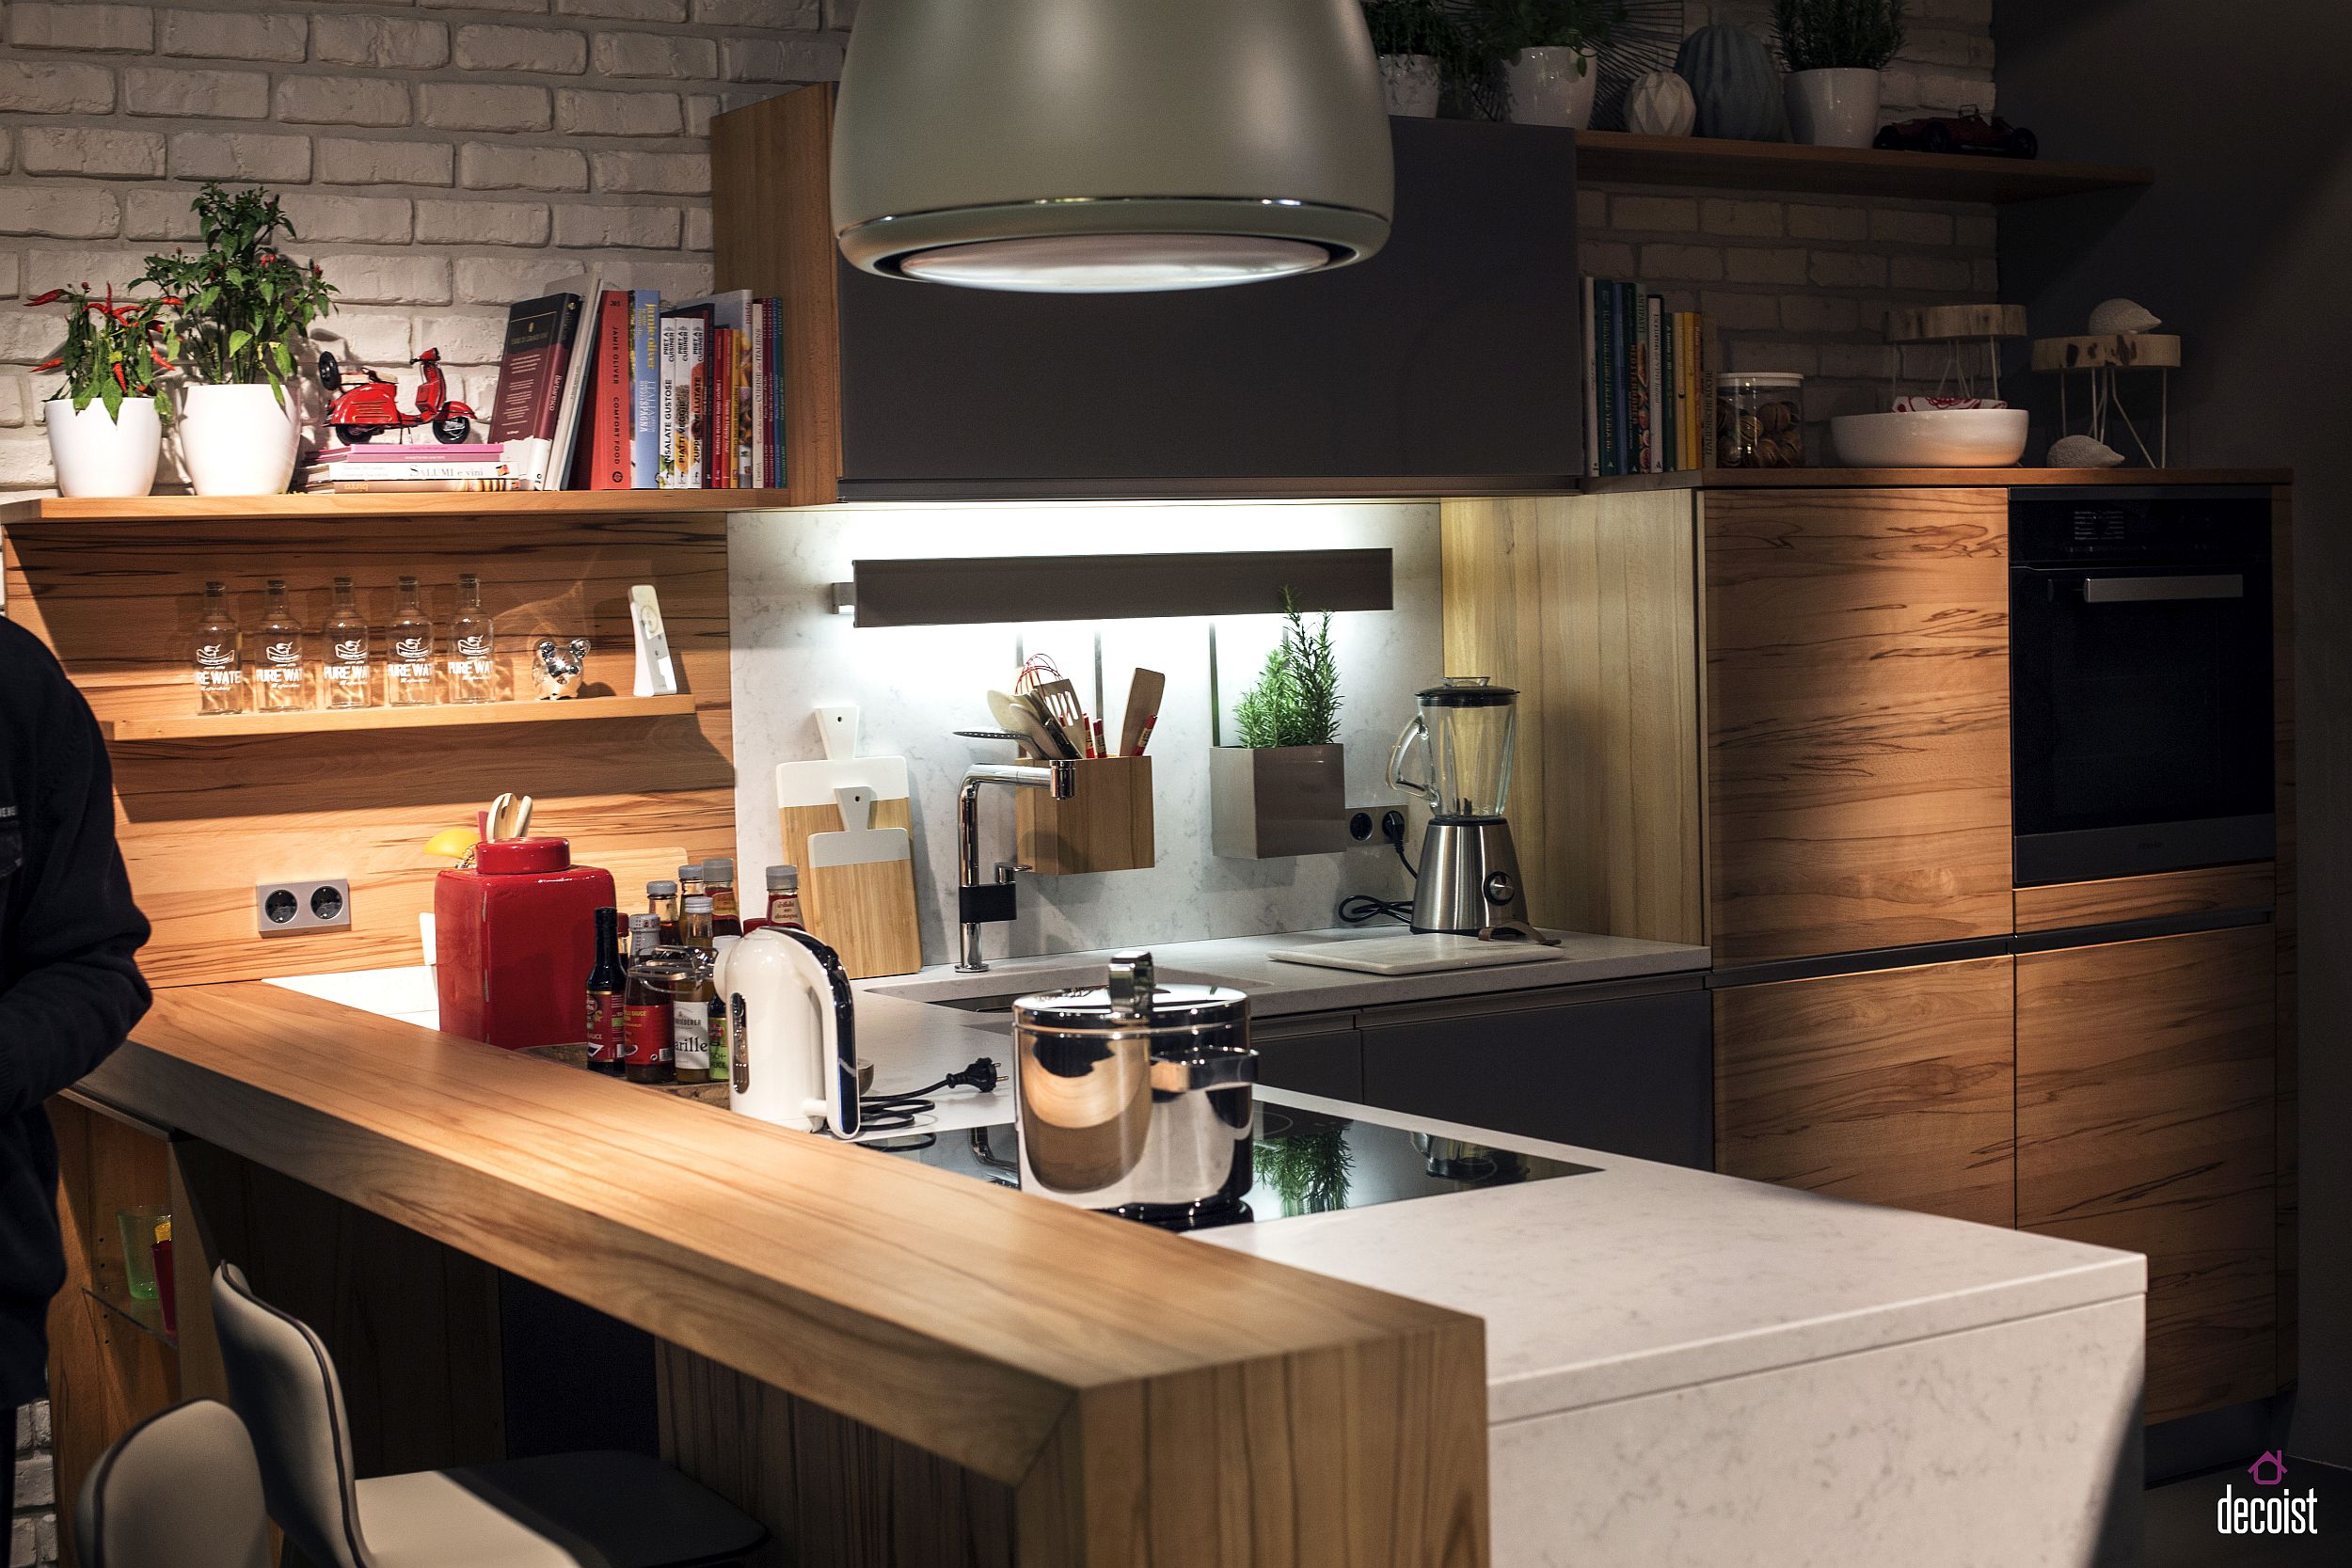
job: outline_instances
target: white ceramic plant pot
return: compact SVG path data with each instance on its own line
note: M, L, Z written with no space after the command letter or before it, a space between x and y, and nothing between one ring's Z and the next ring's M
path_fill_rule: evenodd
M94 399L78 412L69 399L55 399L42 404L57 486L62 496L80 498L121 498L148 496L153 485L161 455L162 429L158 411L151 399L129 399L119 405L119 418L110 418L102 401Z
M1581 130L1590 127L1597 80L1592 52L1565 47L1539 47L1518 51L1505 67L1512 122L1568 127Z
M1440 92L1440 79L1437 58L1424 55L1379 55L1377 60L1386 109L1390 115L1415 118L1433 118L1437 112Z
M1881 97L1881 72L1853 67L1794 71L1785 78L1784 91L1793 139L1808 145L1851 148L1869 148L1877 133Z
M265 384L190 386L183 390L179 427L180 451L196 494L211 496L275 495L286 491L296 461L298 428L294 392L290 387L281 406L275 389Z

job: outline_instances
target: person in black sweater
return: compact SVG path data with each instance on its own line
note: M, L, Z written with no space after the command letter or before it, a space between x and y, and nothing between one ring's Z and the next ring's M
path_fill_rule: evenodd
M135 904L116 839L109 761L93 715L48 649L23 628L0 618L0 1417L13 1433L17 1408L40 1399L46 1386L46 1310L66 1278L56 1201L58 1156L44 1101L94 1068L122 1041L151 1000L134 958L151 929ZM0 1527L13 1514L13 1465L0 1461Z

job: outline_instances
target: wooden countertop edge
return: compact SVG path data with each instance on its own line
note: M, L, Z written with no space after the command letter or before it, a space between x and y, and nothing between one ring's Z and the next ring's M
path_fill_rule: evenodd
M981 1183L251 981L162 990L133 1039L82 1084L87 1092L150 1120L217 1145L736 1369L1010 1484L1029 1471L1074 1399L1092 1391L1475 1324L1464 1315Z

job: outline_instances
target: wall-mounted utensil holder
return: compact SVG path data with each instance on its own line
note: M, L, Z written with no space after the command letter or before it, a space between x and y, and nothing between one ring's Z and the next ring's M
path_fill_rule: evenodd
M1333 745L1271 748L1214 747L1210 753L1213 852L1225 858L1262 859L1343 851L1347 848L1344 746Z
M1070 875L1147 868L1156 863L1152 758L1120 756L1076 760L1072 798L1057 801L1042 788L1015 791L1015 841L1018 862L1042 875Z

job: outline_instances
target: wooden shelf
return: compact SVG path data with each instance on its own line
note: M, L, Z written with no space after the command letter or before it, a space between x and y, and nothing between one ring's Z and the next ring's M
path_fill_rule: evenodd
M2153 182L2153 171L2146 166L2097 165L1973 155L1860 150L1613 132L1578 133L1579 182L1702 186L1977 202L2008 203L2095 191L2146 186Z
M123 718L101 721L106 739L119 742L224 738L298 734L419 728L449 728L694 715L695 700L691 693L646 697L590 697L555 701L516 701L489 704L220 715Z
M773 509L791 504L782 490L609 490L588 491L428 493L416 495L288 495L244 497L153 496L132 499L35 498L0 504L0 528L41 522L192 522L292 518L308 519L411 517L452 518L599 518L716 514Z
M2217 484L2278 486L2294 483L2291 468L2063 468L2019 467L1994 467L1869 468L1822 467L1792 468L1722 468L1624 476L1584 477L1575 486L1582 493L1606 495L1663 490L1888 488L2018 488L2050 486L2175 485Z

